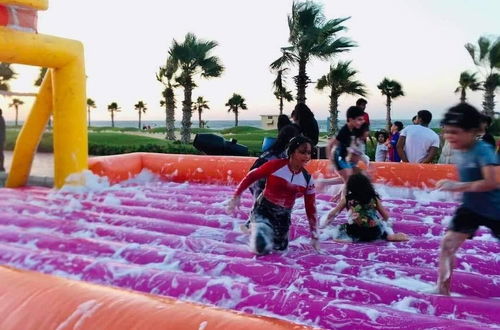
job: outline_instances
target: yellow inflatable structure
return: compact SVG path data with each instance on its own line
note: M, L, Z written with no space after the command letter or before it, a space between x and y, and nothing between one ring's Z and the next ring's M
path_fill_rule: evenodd
M49 68L32 109L19 134L13 156L11 170L6 183L6 187L18 187L26 184L37 147L51 114L53 115L54 178L55 187L61 187L69 175L87 169L88 153L86 118L86 93L85 89L86 79L84 65L83 45L77 41L37 33L37 11L48 9L48 0L0 0L0 61L4 62L39 66Z

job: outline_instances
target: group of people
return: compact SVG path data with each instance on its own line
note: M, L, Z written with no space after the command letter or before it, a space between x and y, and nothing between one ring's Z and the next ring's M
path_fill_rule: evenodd
M305 168L311 157L315 143L294 123L288 123L281 127L276 143L270 150L266 159L255 165L238 186L227 206L229 213L239 206L241 193L251 186L255 201L247 224L242 227L250 233L250 246L259 255L267 254L274 250L282 251L287 248L292 209L297 198L304 197L304 203L310 230L311 245L319 251L318 219L316 209L314 180ZM457 165L460 175L460 181L440 180L435 188L447 191L463 192L463 203L457 210L441 243L437 287L439 293L449 295L452 271L456 251L465 240L472 237L480 225L490 228L494 236L500 239L500 190L496 182L495 171L498 162L493 150L482 141L475 139L480 129L481 114L473 107L467 104L460 104L449 109L442 122L444 137L453 148L460 151ZM345 242L367 242L379 239L394 241L404 241L409 239L405 233L394 233L389 222L389 215L371 181L369 173L359 168L357 163L364 158L364 145L368 137L369 121L362 107L354 106L347 110L347 122L336 137L329 140L327 153L335 170L344 186L339 203L328 214L322 227L328 226L343 209L348 210L348 222L339 226L334 240ZM402 161L429 162L435 155L434 135L428 134L433 140L424 153L416 151L408 145L422 144L417 138L417 132L427 133L426 129L432 118L428 111L422 110L417 115L417 123L404 129L395 122L393 135L399 132L399 139L394 143Z

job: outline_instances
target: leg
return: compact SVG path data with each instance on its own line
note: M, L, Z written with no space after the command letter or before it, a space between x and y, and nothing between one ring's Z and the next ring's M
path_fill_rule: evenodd
M470 234L461 233L449 230L446 234L443 239L441 243L439 262L438 280L437 282L438 292L441 294L448 295L450 294L451 282L452 274L455 262L455 255L456 251L461 245L469 236Z
M0 172L4 172L5 171L4 164L4 144L2 141L0 144Z
M257 222L252 222L250 228L251 233L250 240L250 247L252 251L259 255L264 255L270 253L273 247L273 241L274 239L273 230L269 224L265 221L261 221Z
M386 239L389 241L397 242L404 241L408 241L409 239L409 238L406 234L402 233L396 233L394 234L388 234Z

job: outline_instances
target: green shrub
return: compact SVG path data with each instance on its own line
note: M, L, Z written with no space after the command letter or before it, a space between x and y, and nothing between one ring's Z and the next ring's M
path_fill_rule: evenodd
M496 118L492 123L492 124L488 130L488 132L494 136L500 136L500 118Z

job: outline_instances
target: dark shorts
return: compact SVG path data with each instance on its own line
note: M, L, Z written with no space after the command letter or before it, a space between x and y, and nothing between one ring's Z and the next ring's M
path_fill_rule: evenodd
M340 148L336 148L332 157L332 162L336 170L341 171L339 170L347 169L351 169L357 165L346 160L346 157L342 157L341 153Z
M255 203L250 219L251 222L258 223L267 227L272 230L267 230L262 233L266 235L270 234L269 240L273 242L273 248L276 250L285 250L288 246L288 239L291 220L291 210L277 205L269 201L262 196L260 196Z
M455 214L448 227L448 230L461 233L468 234L472 237L479 227L480 226L484 226L489 228L494 236L498 239L500 239L500 221L494 220L483 216L476 213L465 207L461 206L456 210Z
M339 239L346 236L350 238L355 242L370 242L379 239L386 239L387 235L380 226L368 227L363 227L356 224L346 224L341 225L339 229Z

